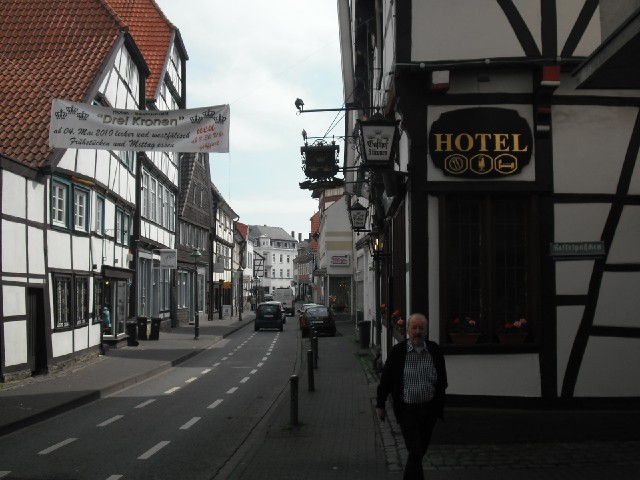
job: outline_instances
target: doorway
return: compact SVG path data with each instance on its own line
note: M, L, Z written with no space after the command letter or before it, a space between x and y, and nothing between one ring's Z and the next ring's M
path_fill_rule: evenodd
M42 288L27 288L27 349L28 365L33 375L44 374L48 372L47 351L47 338L46 323L44 303L44 292Z

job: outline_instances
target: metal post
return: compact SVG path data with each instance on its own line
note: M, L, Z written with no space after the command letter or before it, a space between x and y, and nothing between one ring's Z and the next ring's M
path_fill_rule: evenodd
M312 348L314 355L314 369L318 369L318 359L319 355L318 348L318 337L316 332L314 330L313 335L311 340L312 344Z
M219 279L219 319L222 320L223 318L223 313L222 309L223 303L223 295L224 279Z
M242 321L243 301L243 285L242 270L238 268L238 296L239 294L238 301L238 316L239 321Z
M290 378L290 422L292 426L298 426L298 386L299 384L297 375L292 375Z
M313 369L314 369L313 365L314 359L313 361L314 354L312 350L307 350L307 365L308 387L308 392L315 392L314 381L314 373Z
M194 283L195 290L194 309L194 326L195 334L194 339L199 339L199 329L198 296L198 281L197 256L194 256L194 268L195 272Z
M381 276L380 267L380 258L378 254L374 254L375 285L374 287L375 291L374 293L376 308L375 307L376 320L375 324L376 326L376 330L375 343L377 347L381 348L381 335L382 325L380 307L380 274Z

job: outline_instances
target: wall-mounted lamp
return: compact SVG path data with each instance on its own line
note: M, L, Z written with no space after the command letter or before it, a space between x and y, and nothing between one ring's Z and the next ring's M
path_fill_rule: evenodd
M376 259L380 257L384 249L385 235L383 231L376 227L369 233L369 246L371 255Z
M365 120L357 120L359 131L360 131L361 151L365 168L370 169L393 169L393 163L395 159L396 146L399 133L399 120L390 120L378 112L370 118Z

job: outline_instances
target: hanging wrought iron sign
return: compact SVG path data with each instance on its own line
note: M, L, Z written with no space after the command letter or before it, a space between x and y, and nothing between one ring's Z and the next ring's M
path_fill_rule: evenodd
M333 177L338 173L339 169L338 162L339 146L334 144L327 144L321 141L317 141L312 145L306 145L301 148L303 170L307 178L318 180L325 180Z
M431 158L435 166L443 170L446 175L467 178L502 178L517 174L529 163L533 150L533 137L528 122L514 110L491 107L461 109L444 113L432 125L429 135L429 149Z

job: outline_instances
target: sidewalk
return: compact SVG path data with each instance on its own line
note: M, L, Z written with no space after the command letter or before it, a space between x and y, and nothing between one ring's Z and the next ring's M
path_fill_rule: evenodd
M107 354L78 364L76 368L68 368L59 372L4 384L0 384L0 436L46 419L108 395L121 389L145 380L194 356L238 330L253 323L255 316L254 312L243 312L241 322L236 315L226 319L201 322L198 341L194 339L195 330L193 326L183 326L160 332L159 340L140 340L138 347L124 347L108 350Z

